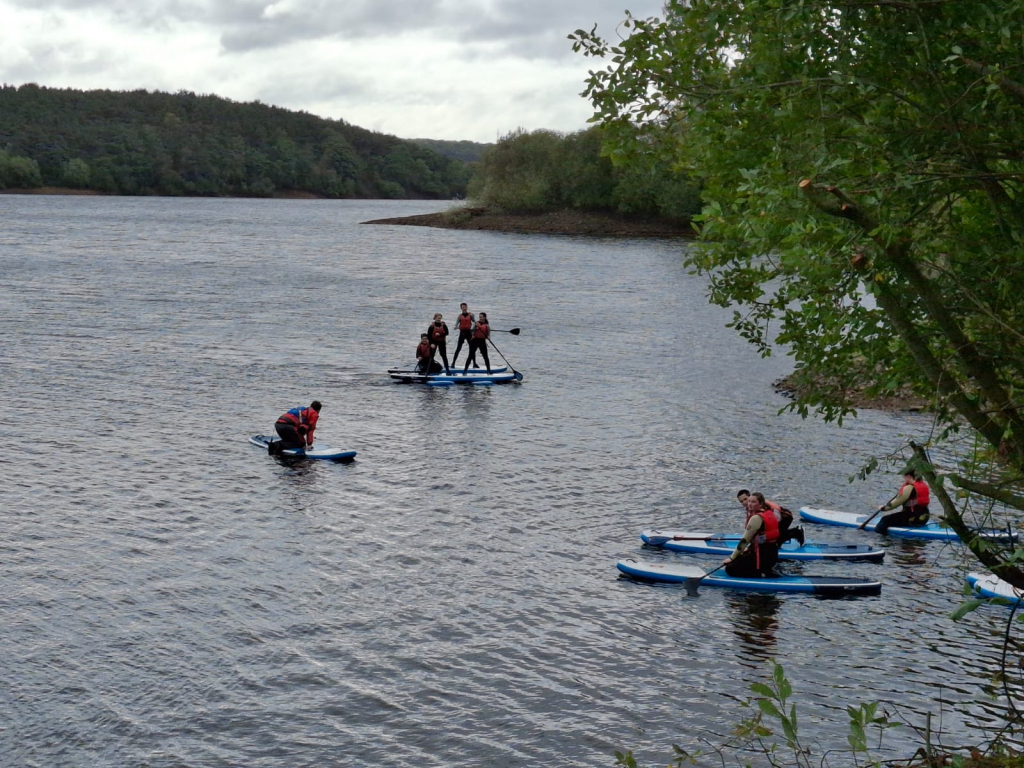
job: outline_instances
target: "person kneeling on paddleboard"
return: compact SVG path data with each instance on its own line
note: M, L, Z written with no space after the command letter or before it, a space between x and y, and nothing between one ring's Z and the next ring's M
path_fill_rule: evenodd
M889 527L916 527L925 525L929 521L930 513L928 505L930 500L930 492L927 483L918 477L915 471L909 467L904 470L903 476L904 482L898 494L889 503L878 508L878 512L886 512L897 507L903 507L900 511L882 517L875 527L877 533L886 533Z
M748 495L745 504L747 513L746 528L733 553L723 561L727 575L735 577L777 577L773 569L778 559L779 524L777 516L766 506L764 496L758 492Z
M805 542L805 533L803 527L791 528L794 517L792 511L770 500L765 500L764 504L776 513L779 521L779 538L778 543L780 547L789 540L796 540L799 546L803 546ZM746 507L746 500L750 495L750 490L742 489L737 492L737 499L742 506Z
M307 407L298 407L291 409L280 416L275 424L275 429L281 440L272 442L268 447L269 452L278 453L284 449L303 449L312 448L314 440L314 432L322 406L320 401L315 400Z
M440 363L435 362L433 359L436 348L435 345L431 344L427 332L421 335L421 340L416 350L417 364L417 371L423 374L433 374L440 373L442 369Z

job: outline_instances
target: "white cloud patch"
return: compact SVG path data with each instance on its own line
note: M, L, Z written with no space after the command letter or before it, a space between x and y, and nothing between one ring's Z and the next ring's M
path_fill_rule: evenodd
M533 0L373 0L0 0L0 81L11 84L33 82L52 87L165 90L213 93L238 101L258 100L401 136L489 141L517 127L571 131L583 128L592 110L579 94L594 62L572 52L567 34L598 22L600 32L612 38L625 13L618 0L567 0L557 3ZM659 1L631 8L637 16L660 15Z

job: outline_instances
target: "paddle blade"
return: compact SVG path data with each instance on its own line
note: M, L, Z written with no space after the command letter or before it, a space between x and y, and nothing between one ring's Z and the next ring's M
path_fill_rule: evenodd
M684 583L684 587L689 597L694 597L698 596L698 588L704 576L687 579Z
M517 327L509 330L508 332L513 335L520 335L521 329Z

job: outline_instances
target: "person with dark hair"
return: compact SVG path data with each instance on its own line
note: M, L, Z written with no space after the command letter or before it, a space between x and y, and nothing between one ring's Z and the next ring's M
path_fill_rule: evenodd
M416 349L417 365L417 370L424 375L440 373L442 369L440 364L433 360L434 353L436 348L430 341L427 333L423 333L419 344Z
M889 527L916 527L925 525L928 521L930 516L929 506L930 496L929 487L917 474L912 468L908 467L903 471L903 483L898 494L889 503L878 508L877 512L887 512L901 506L899 511L883 516L876 525L875 529L876 533L886 533Z
M747 514L745 531L732 554L724 560L726 574L735 577L777 577L773 569L778 560L779 525L777 516L765 503L764 497L759 493L754 493L747 496L744 504Z
M486 312L480 312L472 331L472 335L470 342L469 351L463 373L467 373L471 363L476 366L476 359L475 355L478 350L482 354L486 367L487 374L491 373L487 346L490 330Z
M427 335L430 342L435 348L437 353L439 353L444 364L445 373L450 375L450 371L448 359L446 351L446 338L449 334L449 330L447 325L443 321L441 313L436 313L433 317L433 322L428 326Z
M451 362L452 367L456 365L459 354L463 346L464 342L470 342L472 338L472 332L475 322L475 316L468 311L468 305L465 303L461 303L460 307L461 313L455 317L456 327L459 332L457 343Z
M805 544L805 533L803 527L791 528L794 517L792 511L770 500L766 500L761 496L766 506L776 513L779 523L780 538L778 542L779 546L790 540L796 540L801 547ZM740 489L736 495L740 504L745 507L746 498L750 496L750 491L746 489Z
M281 415L275 423L275 429L281 440L269 443L268 450L273 453L278 453L283 449L304 449L312 448L314 440L314 434L322 404L319 400L314 400L309 406L293 408Z

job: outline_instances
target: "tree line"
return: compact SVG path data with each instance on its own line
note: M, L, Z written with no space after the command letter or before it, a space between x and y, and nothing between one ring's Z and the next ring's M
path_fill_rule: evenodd
M514 213L572 209L615 212L636 217L651 217L685 222L701 211L700 185L695 176L680 171L651 154L633 152L629 155L612 151L603 128L595 127L567 135L545 130L529 132L520 129L512 132L484 150L469 184L469 195L472 200L494 210Z
M471 170L467 163L443 155L421 144L366 130L347 123L254 102L241 104L218 96L163 92L56 89L31 84L0 87L0 189L56 186L126 195L271 196L278 193L303 192L331 198L386 198L443 199L465 195Z

